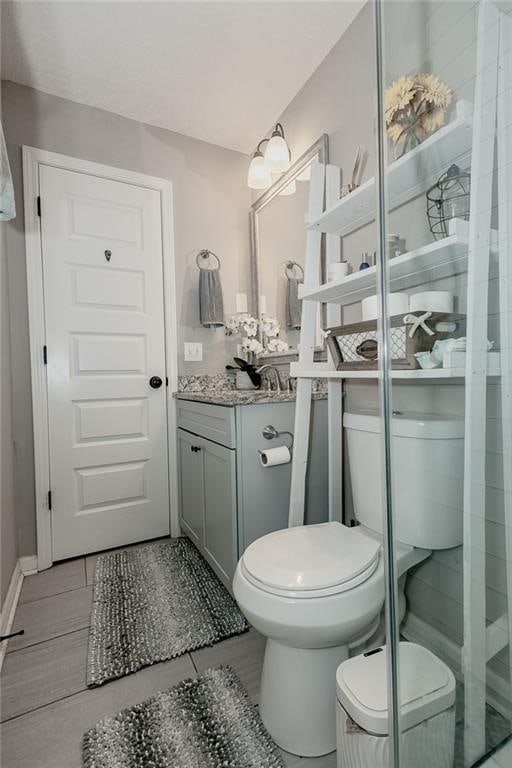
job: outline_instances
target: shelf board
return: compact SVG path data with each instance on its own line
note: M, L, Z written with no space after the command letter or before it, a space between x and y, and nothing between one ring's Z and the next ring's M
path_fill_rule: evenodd
M392 291L401 291L430 282L467 272L469 223L459 219L454 219L449 222L449 236L443 239L393 258L388 262L390 287ZM376 283L377 267L373 266L367 269L353 273L341 279L324 284L309 290L304 286L299 286L299 298L309 300L337 304L343 306L356 303L367 297L376 293ZM497 254L498 233L493 230L491 244L492 257L496 258Z
M467 270L468 241L468 222L461 220L451 220L450 225L450 235L444 239L431 243L413 251L408 252L389 260L389 278L392 291L401 290L446 277L462 273ZM324 284L313 290L300 286L299 295L301 299L346 305L358 302L376 292L376 281L377 267L373 266L367 269L353 273L341 279Z
M402 157L390 164L387 171L388 195L388 211L399 207L427 190L454 162L464 167L471 153L472 141L472 105L466 101L458 101L456 107L456 118ZM351 193L337 201L330 209L313 219L305 219L308 228L335 235L344 236L366 225L375 219L377 204L375 178L371 178Z
M292 363L290 369L290 375L295 377L310 378L347 379L378 379L381 371L377 370L362 371L358 370L334 370L326 364L303 367L298 363ZM451 368L447 369L439 368L440 369L392 370L391 379L406 381L465 379L465 368ZM488 377L491 378L500 376L500 369L493 368L488 370Z

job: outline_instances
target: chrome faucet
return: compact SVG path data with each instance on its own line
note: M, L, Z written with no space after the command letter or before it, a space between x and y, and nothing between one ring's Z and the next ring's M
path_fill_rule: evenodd
M276 389L277 392L280 393L282 392L282 388L279 373L276 367L269 364L265 364L256 369L256 373L261 373L267 370L273 372L275 377ZM270 378L268 377L268 387L270 391L271 389L270 382Z

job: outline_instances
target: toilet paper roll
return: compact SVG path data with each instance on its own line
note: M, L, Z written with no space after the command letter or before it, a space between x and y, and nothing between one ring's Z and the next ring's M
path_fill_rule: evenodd
M397 292L389 294L388 301L388 305L390 316L393 316L407 313L409 310L409 294L401 292ZM377 319L379 310L378 298L375 294L362 300L362 317L363 321L372 320Z
M289 449L286 445L274 448L260 451L260 461L263 467L269 467L289 463L291 459L291 454Z
M419 311L424 312L428 311L433 312L452 313L454 305L454 297L451 292L443 291L429 291L413 294L410 298L410 312Z

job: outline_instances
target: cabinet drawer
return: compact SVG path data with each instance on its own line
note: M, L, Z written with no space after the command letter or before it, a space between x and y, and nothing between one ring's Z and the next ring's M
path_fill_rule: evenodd
M179 427L229 448L235 448L235 408L177 399L177 423Z

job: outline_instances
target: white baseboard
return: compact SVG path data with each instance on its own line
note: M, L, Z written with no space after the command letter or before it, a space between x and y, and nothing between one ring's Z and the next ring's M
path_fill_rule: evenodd
M408 611L400 629L402 635L408 640L423 645L433 652L451 668L458 680L463 680L462 661L462 650L455 642L421 619ZM488 667L487 672L487 689L486 696L487 702L505 718L510 719L512 714L511 707L511 684Z
M31 556L26 556L19 558L19 562L21 570L24 576L32 575L38 572L38 560L36 555Z
M3 636L9 634L12 627L24 576L20 560L18 560L15 565L11 578L8 590L5 598L4 603L1 607L0 618L0 634ZM8 641L0 642L0 672L2 667L3 662L7 649Z

